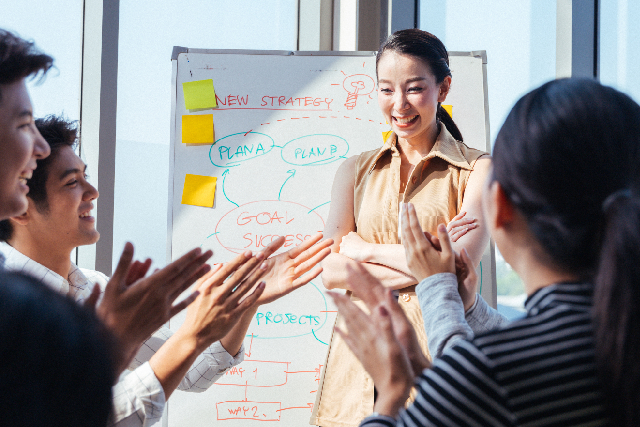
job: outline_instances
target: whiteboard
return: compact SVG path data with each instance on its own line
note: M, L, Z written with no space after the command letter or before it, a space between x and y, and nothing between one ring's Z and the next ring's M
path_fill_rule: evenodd
M175 48L173 61L168 240L167 257L169 262L197 245L214 251L214 262L227 262L243 250L260 250L278 235L286 235L285 250L297 245L306 237L323 230L329 212L331 186L335 172L345 158L382 146L382 132L390 129L378 107L375 88L375 52L307 52L216 50ZM205 393L175 392L170 399L165 424L172 426L257 426L266 421L281 426L307 426L336 314L319 278L277 302L259 308L245 338L245 361L225 375ZM453 82L446 104L452 105L454 118L469 146L489 151L485 56L483 52L450 53ZM215 198L212 208L181 204L186 173L217 177ZM213 114L216 144L182 144L182 115ZM182 83L212 79L218 101L217 108L186 110ZM483 269L483 294L495 290L495 279L491 281L492 267ZM171 328L177 330L185 317L178 317L171 321ZM490 258L485 258L483 264L491 266Z

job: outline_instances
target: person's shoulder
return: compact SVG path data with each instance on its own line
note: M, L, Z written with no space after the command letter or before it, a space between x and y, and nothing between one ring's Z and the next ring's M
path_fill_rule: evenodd
M477 149L470 147L464 142L453 139L458 148L462 154L462 155L472 167L476 164L478 160L491 162L490 161L491 158L488 152Z

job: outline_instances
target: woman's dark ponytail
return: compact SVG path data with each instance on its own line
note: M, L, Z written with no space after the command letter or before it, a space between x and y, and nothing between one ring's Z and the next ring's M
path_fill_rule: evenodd
M542 248L541 259L575 275L580 280L594 284L593 323L595 355L603 399L613 426L640 426L640 192L640 106L628 96L590 79L563 79L552 81L522 97L516 104L505 121L495 141L493 152L493 176L513 204L526 219L527 225Z
M444 125L452 136L457 140L462 142L463 138L460 131L450 115L449 114L446 109L443 108L442 105L438 105L438 107L436 115L436 119Z
M596 354L599 374L610 413L612 425L619 426L640 426L640 406L637 401L640 394L640 205L640 199L628 190L614 192L604 203L605 220L599 264L595 282L593 313L594 317Z
M443 43L434 35L428 32L417 29L407 29L397 31L389 36L382 44L376 56L376 74L378 61L386 51L391 51L415 57L427 64L434 76L437 84L442 83L446 77L452 76L449 66L449 62L448 53ZM437 120L444 124L447 129L456 140L463 141L462 135L452 118L442 106L438 104L438 109L436 115Z

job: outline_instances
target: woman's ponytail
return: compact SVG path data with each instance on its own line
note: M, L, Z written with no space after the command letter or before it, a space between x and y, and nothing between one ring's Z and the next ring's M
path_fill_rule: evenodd
M595 331L595 343L598 371L612 422L616 426L640 426L640 406L637 401L640 394L640 303L640 199L628 190L616 191L604 201L603 207L605 220L599 264L595 282L593 311Z
M440 122L445 125L450 134L457 140L461 142L464 141L460 131L449 114L442 106L443 105L438 104L438 108L436 114L436 119Z

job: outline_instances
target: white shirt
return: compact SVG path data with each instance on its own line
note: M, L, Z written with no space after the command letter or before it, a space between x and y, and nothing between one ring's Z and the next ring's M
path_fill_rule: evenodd
M164 391L148 362L166 340L173 335L171 330L163 326L144 343L130 366L131 371L125 371L112 389L113 399L113 412L108 426L127 427L150 426L161 420L165 404ZM99 284L103 293L109 278L101 272L80 268L72 263L69 275L66 279L44 266L31 259L4 242L0 242L0 259L4 256L4 269L15 271L30 275L55 290L72 298L81 304L91 294L94 284ZM235 356L231 356L218 341L204 351L196 360L178 386L179 391L201 392L207 389L230 368L242 362L244 357L244 344Z

